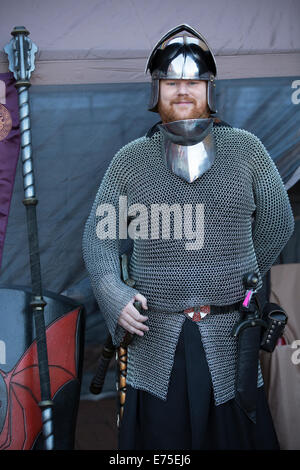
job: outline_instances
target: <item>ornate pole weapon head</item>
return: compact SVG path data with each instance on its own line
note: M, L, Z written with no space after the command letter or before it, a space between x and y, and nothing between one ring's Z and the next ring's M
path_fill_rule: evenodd
M31 133L28 89L30 86L30 80L31 74L35 67L34 61L36 53L38 49L28 36L30 32L23 26L16 26L11 33L13 37L9 43L3 48L8 56L9 65L9 69L13 74L16 81L15 85L18 90L19 111L20 121L21 145L21 154L23 165L23 180L25 196L24 204L36 204L34 180L32 156Z
M31 74L35 67L34 61L35 59L35 55L38 50L37 46L31 40L28 36L30 32L23 26L16 26L11 33L13 37L9 43L4 48L4 50L8 56L9 66L9 70L13 73L16 80L15 87L29 87Z

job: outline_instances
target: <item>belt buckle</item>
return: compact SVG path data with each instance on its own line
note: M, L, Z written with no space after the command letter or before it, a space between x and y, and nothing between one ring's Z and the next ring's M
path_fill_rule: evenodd
M190 308L185 310L184 311L184 312L192 321L197 322L203 319L206 315L211 313L210 305L202 305L204 306Z

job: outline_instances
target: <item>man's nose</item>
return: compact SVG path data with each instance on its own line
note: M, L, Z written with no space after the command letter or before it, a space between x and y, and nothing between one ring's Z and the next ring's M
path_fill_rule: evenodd
M180 95L184 94L188 94L189 93L187 83L185 81L181 81L183 82L178 83L177 89L177 93Z

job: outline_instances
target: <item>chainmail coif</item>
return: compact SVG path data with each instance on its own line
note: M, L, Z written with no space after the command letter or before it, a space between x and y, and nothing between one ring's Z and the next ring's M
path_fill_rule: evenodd
M117 323L120 312L138 291L147 298L149 331L142 337L136 335L128 348L127 382L134 387L146 390L162 399L166 399L177 342L185 317L183 310L194 306L207 305L227 305L242 300L244 293L242 278L245 273L256 271L259 275L258 291L262 286L262 277L270 268L289 239L294 230L294 220L288 196L276 166L261 141L254 135L247 131L231 127L214 125L213 132L216 144L216 159L211 168L193 183L189 183L172 173L165 164L163 157L164 150L162 133L158 131L150 137L142 137L126 145L115 155L104 176L85 226L83 238L83 256L95 296L113 339L114 344L119 345L126 331ZM216 406L234 397L234 386L237 345L229 333L240 314L236 311L232 313L206 315L198 324L212 380ZM146 227L141 224L141 238L135 238L129 269L130 276L136 281L135 288L125 285L121 280L118 239L99 239L96 232L100 217L95 213L99 204L109 203L114 205L116 212L116 235L119 231L118 211L120 195L126 196L128 209L132 204L143 204L148 210L140 217L140 221L148 220L148 239ZM195 204L203 204L204 223L196 228L203 234L203 246L197 249L187 249L187 243L191 245L196 241L187 240L187 236L175 237L174 225L170 225L170 239L162 238L162 220L159 221L159 235L157 239L151 238L151 212L154 204L166 204L170 206L176 203L182 208L186 204L192 204L193 212L188 212L185 223L196 230ZM263 381L259 363L258 386L262 385Z

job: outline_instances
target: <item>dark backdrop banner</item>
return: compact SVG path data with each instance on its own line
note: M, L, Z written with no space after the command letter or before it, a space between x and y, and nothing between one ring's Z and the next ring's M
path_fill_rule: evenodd
M159 115L147 111L150 87L149 83L130 83L112 84L49 86L31 86L30 91L32 138L36 190L38 202L37 211L42 280L44 288L56 293L65 295L83 304L87 311L85 337L88 344L103 344L107 334L103 318L94 297L82 258L82 240L83 228L105 171L114 155L122 146L146 133L159 119ZM219 80L217 84L218 116L233 126L245 129L257 135L265 145L278 168L289 193L295 188L295 201L299 200L299 185L297 190L300 148L300 103L291 99L295 90L292 85L297 81L297 77ZM0 284L31 286L29 263L25 208L21 202L24 196L21 158L19 159L11 205L3 254L2 268L0 274ZM294 234L281 255L281 262L295 263L300 261L300 226L298 217ZM88 388L83 385L82 394L88 393Z
M17 91L14 85L15 81L13 74L10 72L4 74L0 74L0 267L1 269L2 255L11 201L15 178L17 164L19 155L20 147L19 117L18 108L18 100Z

